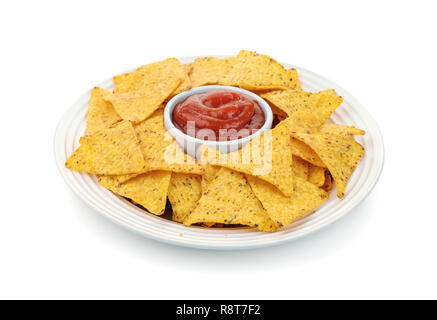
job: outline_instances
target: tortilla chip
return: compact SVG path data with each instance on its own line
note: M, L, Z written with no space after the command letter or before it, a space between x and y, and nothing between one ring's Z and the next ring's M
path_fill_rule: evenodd
M188 225L196 223L209 223L240 224L250 226L262 231L272 232L276 230L275 223L271 220L259 201L255 196L243 175L239 173L222 167L217 174L217 177L208 184L205 192L203 192L198 204L192 213L186 217L183 224Z
M296 69L291 69L287 70L280 64L268 56L245 50L241 50L237 57L225 58L221 59L212 57L199 58L194 61L190 77L193 87L212 84L217 84L233 86L237 86L249 90L268 90L282 88L300 89L300 84Z
M190 63L183 65L186 74L183 79L181 83L173 93L174 96L178 93L189 89L191 85L191 82L188 75L191 71L192 67L192 63ZM136 72L134 71L135 72L130 72L118 75L113 77L113 82L117 85L121 83L127 79L133 74ZM147 69L146 66L142 66L144 67L141 67L136 70L137 72L141 72L141 70ZM173 58L170 62L178 63ZM118 89L114 90L117 92L121 90L119 87Z
M292 76L290 81L289 72L282 65L270 57L268 56L245 50L241 50L235 60L232 60L233 64L223 80L219 80L219 83L224 85L237 86L249 90L262 90L280 88L290 88L295 89L297 84L295 75L292 71Z
M354 140L348 137L341 136L324 133L305 134L303 133L294 133L293 136L306 144L314 150L326 165L332 175L337 187L337 194L340 198L344 197L347 181L364 153L364 148Z
M172 220L178 222L182 222L186 216L190 214L196 206L201 196L201 176L197 175L178 173L172 173L169 186L168 193L168 198L172 206Z
M310 164L306 161L298 157L294 156L293 157L292 167L293 171L293 176L297 176L305 180L309 179L308 178L309 172L309 168Z
M301 109L291 115L290 117L292 120L291 128L295 131L300 131L308 133L318 131L322 125L332 114L336 109L343 101L342 97L330 95L331 94L320 94L320 97L315 105L310 108Z
M309 169L309 174L308 181L319 187L321 187L324 185L325 181L325 174L326 168L319 167L314 165L310 164Z
M140 140L140 147L144 157L150 159L151 154L154 161L148 161L145 169L139 173L125 175L111 176L119 183L123 183L143 173L151 171L160 170L184 173L203 174L204 168L197 163L196 160L187 155L167 132L163 124L163 111L159 109L153 116L139 124L134 126L137 136Z
M317 154L307 145L303 142L296 139L292 137L291 140L291 146L292 154L301 158L309 162L314 165L322 167L326 167L326 166Z
M320 132L339 135L341 136L354 135L364 135L365 131L354 127L352 126L343 125L334 123L324 123L320 128Z
M110 126L111 125L121 120L121 118L115 110L111 103L104 100L103 97L106 95L111 94L110 92L98 87L92 88L89 104L88 106L87 123L85 134L87 136L91 135Z
M99 176L98 181L101 185L113 192L121 196L131 199L145 208L150 212L156 215L160 215L164 213L166 204L167 194L169 186L171 174L170 172L160 171L155 171L142 174L122 184L118 183L113 177L107 176Z
M329 91L325 92L313 93L287 89L289 90L277 90L261 94L261 97L265 99L277 108L281 110L290 117L294 117L295 124L293 126L295 130L299 129L301 131L317 130L331 115L335 110L343 101L342 97L332 95Z
M170 58L165 60L164 60L139 67L134 71L130 73L121 75L115 77L114 82L118 84L114 89L114 93L133 92L137 91L138 92L145 90L161 92L167 92L169 86L174 88L170 90L169 95L182 81L186 74L185 68L177 58Z
M314 209L328 199L328 193L299 177L294 177L293 184L294 191L292 197L285 197L277 188L266 182L251 176L245 175L253 191L264 207L272 220L276 222L279 227L288 225L306 213Z
M164 92L154 91L153 89L140 91L131 92L113 93L105 96L105 100L111 103L118 114L125 120L135 122L139 122L149 117L156 110L161 107L161 105L164 101L176 87L175 85L170 91Z
M272 130L265 132L253 139L239 150L226 154L205 145L202 146L201 153L201 161L220 166L244 173L256 176L276 186L287 196L291 196L292 190L292 158L290 129L287 121L282 121Z
M65 165L70 169L84 171L96 174L118 175L142 172L146 166L134 131L131 123L127 121L121 121L91 136L87 137L83 144L68 158Z
M182 73L180 67L180 63L178 59L174 58L170 58L163 61L139 67L135 71L122 74L113 77L113 82L118 85L127 80L129 80L122 86L116 87L115 92L142 91L141 82L141 76L135 76L136 74L147 73L161 73L161 75L169 70L174 67L177 73ZM182 65L184 73L182 81L173 94L174 96L178 93L189 89L191 82L188 76L192 68L192 63ZM136 82L139 78L140 81Z
M123 119L136 122L140 122L150 116L155 110L159 108L164 101L178 88L181 83L185 86L188 77L184 66L175 58L171 58L165 60L140 67L132 73L119 76L113 80L118 83L114 90L114 94L105 97L106 100L111 102L117 112Z
M199 174L204 174L204 169L196 160L185 153L180 147L171 135L167 131L164 126L163 114L163 110L159 109L150 118L134 126L135 131L140 142L140 147L145 160L147 164L147 171L158 170L163 170L182 173Z
M288 116L292 115L295 112L303 108L310 108L311 105L315 105L319 98L318 94L314 94L309 92L296 90L286 89L281 90L275 90L260 94L261 97L277 108L281 110Z
M199 58L194 61L192 67L190 74L190 78L192 87L204 86L203 85L217 84L225 78L229 71L232 65L232 61L236 58L225 58L223 59L211 57L206 57L204 58Z

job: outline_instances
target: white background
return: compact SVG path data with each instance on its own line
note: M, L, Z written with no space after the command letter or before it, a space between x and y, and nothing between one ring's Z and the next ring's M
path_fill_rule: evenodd
M0 208L0 298L351 298L437 298L437 262L436 157L437 17L433 1L225 1L160 1L11 1L0 4L0 138L1 201ZM79 96L96 84L122 71L147 63L173 56L178 57L209 54L235 54L242 48L268 54L277 59L312 70L338 83L360 100L380 125L386 148L385 167L379 182L369 197L345 217L318 233L285 245L259 250L232 252L205 251L170 246L142 238L115 225L87 207L66 185L56 169L52 147L54 131L61 116Z

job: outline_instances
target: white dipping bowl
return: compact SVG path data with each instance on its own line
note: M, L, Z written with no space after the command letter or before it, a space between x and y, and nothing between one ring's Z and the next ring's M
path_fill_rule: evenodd
M272 111L267 102L257 95L249 91L237 87L217 85L205 86L197 87L181 93L173 97L167 104L164 110L164 119L165 127L176 140L178 144L182 147L185 152L194 158L200 158L200 147L203 145L207 145L216 149L223 153L228 153L239 149L251 140L271 128L273 119ZM174 126L172 119L173 108L179 103L183 101L192 95L209 92L216 90L224 90L231 91L246 95L257 102L264 113L265 119L264 125L257 131L251 135L243 138L229 141L210 141L196 138L188 135Z

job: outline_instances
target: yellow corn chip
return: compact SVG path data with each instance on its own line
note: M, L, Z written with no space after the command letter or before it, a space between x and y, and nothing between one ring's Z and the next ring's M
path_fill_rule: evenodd
M113 192L121 196L131 199L145 208L150 212L156 215L160 215L164 213L171 174L170 172L160 171L152 171L135 177L124 183L120 184L117 180L110 176L99 176L98 181L101 185Z
M163 170L182 173L199 174L204 174L204 169L198 162L183 151L174 139L167 131L164 126L163 114L163 110L159 109L150 118L134 126L137 136L140 141L140 147L145 160L147 164L147 170Z
M275 221L278 226L286 226L300 217L304 214L314 209L329 198L327 192L319 188L299 177L294 177L293 184L294 191L292 197L286 197L273 186L272 185L254 177L246 175L246 177L253 191L264 207L272 220Z
M116 87L115 92L141 91L144 88L141 86L143 83L144 77L153 78L153 73L161 75L169 71L182 74L180 67L180 62L175 58L171 58L159 62L139 67L135 71L118 75L113 77L113 82L118 85L127 80L129 80L121 86ZM189 89L191 83L188 74L191 72L192 66L191 62L182 66L185 74L181 83L175 91L181 92ZM149 76L144 75L145 73L149 73ZM176 92L173 92L173 96L177 94ZM175 68L175 70L171 70L171 68Z
M307 145L301 141L296 139L292 137L291 140L291 146L292 154L301 158L309 162L314 165L321 167L326 167L326 166L317 154Z
M261 97L277 108L281 110L288 116L292 115L295 112L303 108L310 108L311 105L315 105L319 97L318 95L309 92L287 89L282 90L275 90L260 94Z
M66 160L66 167L70 169L84 171L97 174L118 175L142 172L146 166L139 146L138 141L132 126L128 121L121 121L85 139L83 144Z
M105 96L105 100L111 103L116 111L124 120L128 120L134 122L139 122L149 117L155 111L161 107L161 105L164 101L176 87L175 85L171 90L164 93L152 90L146 90L135 92L130 92L112 93Z
M193 87L211 84L217 84L233 86L237 86L249 90L268 90L282 88L300 89L300 84L296 69L286 70L283 66L268 56L245 50L241 50L237 57L227 58L222 59L211 57L199 58L194 61L192 70L190 76Z
M155 114L148 119L134 126L135 131L139 139L140 147L144 157L147 161L146 168L139 173L123 175L111 176L119 183L123 183L142 173L158 170L177 172L181 173L204 174L204 168L194 159L185 153L167 132L163 124L163 110L158 110ZM80 141L82 143L89 137L82 137Z
M144 90L163 92L167 92L169 95L182 81L186 74L186 69L177 58L170 58L165 60L153 63L139 67L133 72L116 76L114 80L117 85L114 90L114 93L131 92L140 92ZM169 88L172 87L172 88L168 93Z
M255 196L243 175L239 173L222 167L217 174L217 177L208 184L206 190L202 195L197 206L191 214L186 217L183 224L188 225L196 223L209 223L240 224L250 226L262 231L272 232L276 230L275 223L271 220L259 201Z
M324 123L320 128L320 132L339 135L341 136L354 135L364 135L365 131L354 127L352 126L348 126L339 124L331 123Z
M319 187L321 187L324 185L325 181L325 174L326 168L319 167L314 165L310 164L309 169L309 177L308 181Z
M113 82L117 85L128 79L128 78L136 72L140 72L145 69L147 69L146 66L145 66L138 68L136 71L132 72L125 73L117 75L113 77ZM187 76L190 72L192 68L192 67L191 63L184 65L184 68L187 74ZM130 91L135 91L136 89L137 88L142 89L133 85L131 86L132 90L128 89L125 90ZM118 87L115 91L115 92L119 92L123 90L119 88ZM178 63L176 62L175 62L176 64ZM181 84L180 87L182 84L181 82Z
M285 120L280 123L272 130L265 132L248 143L239 150L226 154L224 154L217 150L203 145L201 150L202 162L206 162L214 165L226 167L233 170L256 176L278 187L286 196L291 196L292 190L292 158L290 129L288 126L289 122Z
M87 136L91 135L101 130L106 128L115 123L122 120L118 114L113 107L111 103L104 100L103 96L110 94L110 92L98 87L94 87L91 93L88 109L87 120L87 124L85 134Z
M344 197L347 181L364 153L364 148L354 140L347 137L323 133L306 134L302 133L294 133L293 136L306 144L314 150L326 165L332 175L337 187L337 194L340 198Z
M172 206L173 213L172 215L172 219L177 222L182 222L185 218L188 215L192 212L201 196L201 176L197 175L178 173L172 173L172 174L168 191L168 198Z
M341 103L343 99L341 97L328 94L320 94L317 104L309 108L301 109L290 115L291 122L291 126L292 130L304 132L309 133L318 131L321 126L332 114L335 110Z
M298 157L294 156L293 157L292 167L293 171L293 176L297 176L305 180L309 179L308 178L309 172L309 168L310 164L306 161Z
M313 93L287 89L289 90L277 90L261 94L262 97L277 108L281 110L289 116L294 116L295 128L299 125L303 131L318 129L331 115L335 110L343 101L341 97L333 95L331 91L325 91L317 93Z
M282 109L288 112L289 117L285 120L290 122L289 126L293 132L298 131L302 131L308 133L317 131L320 127L330 116L334 111L342 102L342 98L334 95L335 91L329 90L314 94L307 93L290 90L281 90L266 94L262 97L269 99L271 102L276 101L277 105L282 105ZM325 165L313 150L300 141L293 138L291 140L291 147L293 155L301 158L317 166L325 167ZM293 103L286 105L286 101L294 101Z
M249 90L262 90L280 88L291 88L295 89L298 82L295 72L287 71L282 65L270 57L268 56L245 50L241 50L236 58L232 61L233 64L223 80L218 82L221 84L240 87ZM290 78L289 72L291 72L291 76Z
M180 172L194 173L201 174L203 169L198 165L193 168L191 164L196 162L193 159L186 155L184 159L189 159L186 163L179 166L178 165L174 165L166 167L163 164L157 165L153 163L145 168L142 172L138 173L123 175L111 176L120 183L125 182L137 176L142 173L149 172L147 171L162 170ZM159 136L158 132L161 132L163 135L166 131L163 125L161 127L162 110L158 110L156 114L146 121L150 127L152 134L155 138ZM146 133L140 131L141 128L147 124L145 123L137 125L133 125L139 138ZM149 140L145 140L141 144L142 139L140 142L140 147L146 148L145 146ZM80 140L81 144L88 138L83 136ZM155 139L155 143L159 144L160 142L159 138ZM177 149L179 155L182 154L182 149ZM173 141L172 138L169 138L169 145ZM167 149L172 149L172 146L168 146Z
M193 87L204 86L202 85L218 84L219 82L223 82L223 80L229 72L235 58L225 58L223 59L211 57L207 57L203 58L198 58L193 62L192 67L190 74L190 79Z
M117 112L123 119L136 122L140 122L152 114L172 93L176 91L181 83L183 83L183 89L187 87L188 78L185 67L175 58L172 58L140 67L131 73L118 76L114 80L117 84L113 94L105 97L106 100L111 102Z

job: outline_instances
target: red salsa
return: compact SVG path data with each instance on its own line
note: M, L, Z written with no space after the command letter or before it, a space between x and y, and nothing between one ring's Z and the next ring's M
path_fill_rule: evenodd
M191 95L186 99L175 106L172 115L173 122L177 128L186 134L201 139L206 140L225 141L239 139L252 134L261 128L265 122L265 118L264 113L257 102L246 95L237 92L224 90L216 90L205 93Z

